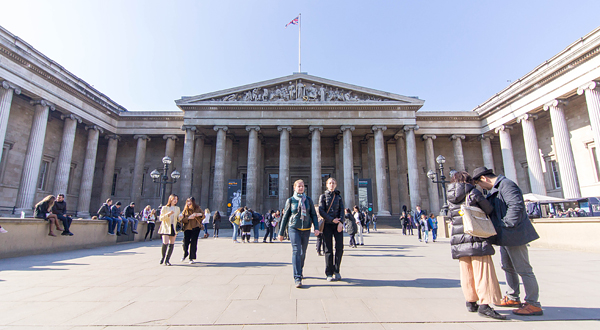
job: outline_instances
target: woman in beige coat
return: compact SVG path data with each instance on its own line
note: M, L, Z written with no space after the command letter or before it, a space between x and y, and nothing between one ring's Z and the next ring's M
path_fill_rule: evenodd
M178 196L174 194L170 194L167 204L161 208L160 218L161 222L160 227L158 232L162 237L163 242L162 247L162 257L159 264L164 264L170 267L170 258L172 254L177 234L177 224L183 217L178 206L175 205L178 203Z

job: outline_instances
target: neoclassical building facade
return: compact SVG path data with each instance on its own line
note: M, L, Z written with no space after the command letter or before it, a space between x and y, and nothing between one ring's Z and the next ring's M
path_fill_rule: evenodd
M150 177L150 171L162 168L161 158L168 156L174 160L170 168L181 172L181 178L166 190L182 197L194 196L201 206L224 212L227 207L227 185L230 180L241 181L242 203L262 212L282 207L296 179L305 180L310 197L317 199L328 177L335 178L348 206L357 205L359 197L358 179L370 179L374 212L382 216L399 214L404 204L410 209L417 204L436 213L443 203L441 188L427 177L427 171L437 169L436 156L446 157L445 170L472 170L483 165L516 181L524 192L567 198L600 195L600 85L600 29L595 29L471 111L421 111L424 100L347 84L306 74L296 74L206 94L176 99L177 111L129 111L0 26L0 177L0 214L9 216L31 211L34 204L48 194L65 194L71 212L85 219L95 212L105 198L136 203L138 210L148 204L156 208L160 203L160 188Z

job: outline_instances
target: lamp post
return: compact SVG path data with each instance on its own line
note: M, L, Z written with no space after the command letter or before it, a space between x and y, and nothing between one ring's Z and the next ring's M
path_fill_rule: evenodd
M172 171L171 175L172 180L169 180L168 172L169 166L172 162L171 158L167 156L162 158L163 170L162 174L156 169L151 172L150 175L154 183L158 183L160 184L159 188L161 192L161 202L163 206L166 205L166 188L167 184L173 184L177 182L181 175L177 170Z
M444 174L444 167L443 165L446 161L444 156L440 155L436 159L436 161L439 165L439 174L437 171L431 170L428 171L427 176L431 179L433 183L441 184L442 186L443 197L444 203L440 212L440 215L445 216L448 214L447 193L446 188L446 184L451 181L446 181L446 178ZM449 172L451 177L455 172L454 170Z

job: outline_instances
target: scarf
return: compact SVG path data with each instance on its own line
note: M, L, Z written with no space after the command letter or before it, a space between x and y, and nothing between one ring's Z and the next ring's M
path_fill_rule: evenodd
M302 194L294 193L293 197L297 200L300 206L301 212L301 220L304 220L307 214L307 211L305 203L306 202L306 198L305 194Z

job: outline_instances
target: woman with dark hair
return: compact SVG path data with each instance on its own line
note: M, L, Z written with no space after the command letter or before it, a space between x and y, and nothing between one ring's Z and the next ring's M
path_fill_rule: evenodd
M336 189L337 183L335 179L330 177L326 182L327 189L319 198L318 214L322 217L324 222L322 236L324 248L326 266L325 271L327 281L341 281L340 268L343 252L343 237L344 207L340 191ZM334 251L333 240L335 237L335 256Z
M218 238L221 220L221 216L219 212L220 211L215 211L215 213L213 216L213 236L215 239Z
M60 228L56 214L52 214L51 211L56 199L54 195L49 195L35 205L34 217L45 220L49 222L49 236L56 237L53 231L53 224L57 230L62 231L64 229Z
M349 244L350 247L355 248L357 247L355 236L358 230L358 226L357 225L350 209L346 207L345 212L345 222L346 230L350 237Z
M447 191L449 210L452 222L451 252L452 258L459 260L461 285L466 301L466 305L469 312L477 312L482 316L503 320L505 316L497 313L490 305L500 303L502 297L492 258L495 251L492 245L493 238L485 238L475 237L464 233L461 205L474 206L478 207L488 214L492 213L493 207L475 186L471 176L466 171L458 171L452 177Z
M202 222L205 218L205 215L200 206L196 205L194 197L190 197L186 200L186 204L182 213L183 218L181 220L183 227L184 234L183 243L183 248L184 254L181 260L182 262L189 256L189 264L193 264L196 259L197 249L197 244L200 232L202 228Z
M167 266L171 266L170 262L170 258L172 254L177 234L177 223L184 217L180 212L180 208L176 205L178 202L178 196L174 194L171 194L166 205L161 208L160 215L161 223L158 232L162 237L163 244L162 245L162 257L159 264L164 264Z

